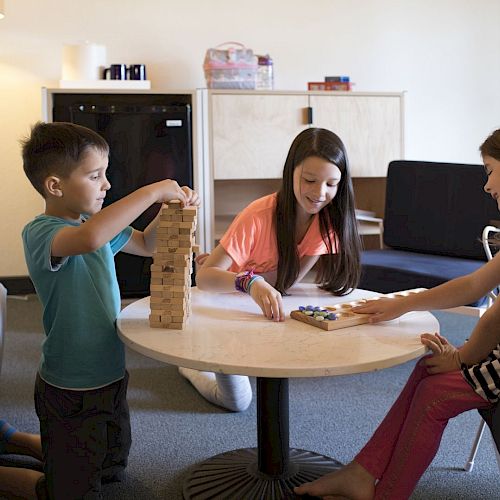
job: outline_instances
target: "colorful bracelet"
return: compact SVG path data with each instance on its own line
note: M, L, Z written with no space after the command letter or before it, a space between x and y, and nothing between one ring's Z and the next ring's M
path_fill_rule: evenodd
M244 293L249 293L251 284L255 281L260 279L264 279L262 276L254 274L254 268L249 271L245 271L237 274L235 278L235 289Z
M259 280L263 280L265 278L259 275L254 275L249 281L247 285L247 293L250 294L251 287L254 282Z

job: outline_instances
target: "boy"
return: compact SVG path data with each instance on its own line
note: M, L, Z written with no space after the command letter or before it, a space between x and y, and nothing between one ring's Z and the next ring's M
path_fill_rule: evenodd
M23 229L24 250L29 273L43 306L43 322L46 335L42 348L42 357L35 385L35 406L40 422L47 494L52 499L100 499L101 483L119 480L126 466L131 443L129 410L126 400L128 375L125 369L124 347L117 334L115 322L120 308L120 298L113 257L120 250L137 255L150 256L154 250L158 216L141 233L128 225L153 204L178 199L184 205L199 205L198 195L187 187L180 187L174 180L165 180L142 187L129 195L102 209L102 205L110 184L106 178L109 148L105 140L92 130L74 124L60 122L56 123L37 123L23 144L23 168L29 180L45 200L45 211Z

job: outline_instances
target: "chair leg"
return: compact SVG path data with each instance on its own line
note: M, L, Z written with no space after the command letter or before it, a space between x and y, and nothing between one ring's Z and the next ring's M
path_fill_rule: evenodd
M496 455L497 462L498 464L499 470L500 472L500 452L494 440L493 435L491 435L493 442L494 447Z
M468 459L464 467L464 471L468 472L472 471L474 466L474 462L478 449L481 439L485 429L486 423L482 418L471 450L471 451ZM500 467L500 461L499 464Z

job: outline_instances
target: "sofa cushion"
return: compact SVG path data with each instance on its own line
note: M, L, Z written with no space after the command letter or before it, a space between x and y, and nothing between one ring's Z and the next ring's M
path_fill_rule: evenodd
M403 250L465 258L486 260L480 239L483 228L492 221L500 218L496 203L483 189L486 179L483 165L473 165L415 161L392 161L388 168L384 222L384 244L389 247Z
M471 273L484 265L484 261L437 255L433 255L390 249L372 250L363 251L361 256L362 272L359 288L385 293L423 287L430 288L441 284L452 279ZM484 298L470 305L477 306L486 304L486 296Z

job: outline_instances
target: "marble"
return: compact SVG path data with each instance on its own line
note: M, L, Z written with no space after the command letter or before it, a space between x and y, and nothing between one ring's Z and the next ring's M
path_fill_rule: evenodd
M289 295L283 298L286 319L283 323L267 320L249 296L238 292L222 294L192 289L192 313L184 330L149 328L149 296L134 302L121 311L117 323L120 338L132 349L152 358L171 364L214 372L264 377L311 377L341 375L371 371L390 367L423 355L426 351L418 336L424 332L439 332L438 320L428 312L411 312L395 320L375 325L366 324L330 331L323 330L292 319L289 314L299 306L308 304L326 306L379 296L374 292L356 290L347 296L337 297L322 291L313 284L299 284L292 288Z

